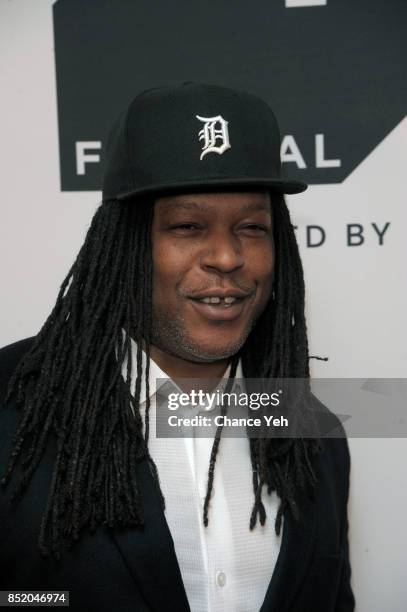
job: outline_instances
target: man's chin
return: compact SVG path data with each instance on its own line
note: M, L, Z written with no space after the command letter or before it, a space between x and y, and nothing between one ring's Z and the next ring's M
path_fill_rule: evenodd
M153 328L151 343L162 351L177 358L194 363L211 363L228 359L237 354L244 344L249 334L250 329L245 329L243 333L228 334L227 337L222 337L220 333L216 334L212 333L207 334L199 333L200 330L189 330L193 333L188 333L186 329L179 326L172 326L167 323L166 327L162 326Z
M223 351L223 352L218 351L209 352L201 353L198 355L194 354L190 354L189 357L185 356L184 359L194 363L213 363L217 361L221 361L229 358L233 356L236 352Z
M176 347L167 345L161 343L157 345L161 350L178 358L193 363L212 363L230 358L238 352L242 345L242 343L238 342L232 345L204 345L198 342L186 342L183 346L180 342Z
M212 363L216 361L219 361L230 358L238 352L244 343L244 341L239 340L232 343L219 345L217 344L200 343L199 341L189 344L188 346L180 347L180 352L178 356L189 361L197 363Z

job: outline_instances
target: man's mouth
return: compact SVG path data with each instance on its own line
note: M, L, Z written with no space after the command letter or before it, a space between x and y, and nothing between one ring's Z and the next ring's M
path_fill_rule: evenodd
M228 296L230 297L213 297L195 298L196 301L206 304L209 304L223 308L229 308L236 302L241 301L245 298L241 297L240 298L236 297Z
M235 319L240 316L248 299L252 294L248 295L236 296L212 296L189 298L196 311L202 316L208 320L217 321L229 321Z

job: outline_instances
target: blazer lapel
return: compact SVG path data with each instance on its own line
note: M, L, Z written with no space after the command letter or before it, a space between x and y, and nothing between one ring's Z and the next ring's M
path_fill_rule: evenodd
M171 534L162 509L157 486L151 474L147 461L142 461L138 466L138 473L140 485L142 491L145 519L145 525L143 529L135 528L112 532L112 537L120 551L127 566L146 602L152 611L159 612L165 610L169 612L190 612L190 609L180 571Z
M309 565L315 543L316 525L316 506L315 501L303 495L301 505L301 515L298 524L289 514L284 517L284 523L281 547L274 571L260 612L285 612L289 610L302 583Z

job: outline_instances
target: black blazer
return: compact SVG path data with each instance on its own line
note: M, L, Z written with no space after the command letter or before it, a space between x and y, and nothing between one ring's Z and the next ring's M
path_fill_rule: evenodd
M94 534L85 534L58 562L50 558L43 559L38 550L37 539L52 472L54 448L50 447L42 459L24 496L12 511L8 506L14 479L0 493L0 590L70 590L70 609L104 612L186 612L190 610L180 572L170 531L160 504L156 485L145 462L138 465L144 496L146 523L144 530L128 529L116 532L101 529ZM354 610L354 599L351 588L347 533L347 506L350 460L346 439L324 439L324 450L318 457L318 482L314 501L303 499L301 521L297 524L289 516L285 517L281 548L276 565L260 612L348 612ZM19 414L14 403L4 408L4 394L9 378L25 351L30 347L32 339L27 339L0 349L0 473L3 474Z

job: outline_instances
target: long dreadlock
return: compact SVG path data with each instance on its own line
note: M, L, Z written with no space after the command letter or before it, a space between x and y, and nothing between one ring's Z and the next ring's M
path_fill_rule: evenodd
M150 344L152 323L152 255L151 230L154 207L153 199L146 197L136 203L104 200L96 212L76 260L61 286L54 308L30 348L18 365L9 383L6 402L14 396L22 414L13 441L13 447L2 482L7 485L18 462L23 472L11 498L15 500L22 496L50 441L56 443L52 478L38 540L42 554L60 557L61 543L72 544L86 527L93 531L100 525L111 527L144 525L142 494L138 483L136 464L146 459L159 488L163 509L165 501L160 489L157 470L148 448L148 437ZM230 380L234 378L240 356L244 378L309 377L307 337L304 315L304 285L302 267L290 217L283 196L273 194L274 236L277 256L272 297L240 352L232 358ZM298 439L275 441L268 439L249 439L253 476L254 504L249 527L254 528L259 513L261 525L267 519L261 499L263 485L281 497L275 525L276 533L280 532L282 516L287 507L298 520L299 512L295 497L296 491L315 484L316 478L310 458L318 448L316 440ZM208 525L208 509L212 488L215 464L221 433L217 430L210 459L207 492L204 505L204 524ZM139 404L142 375L142 345L147 355L145 378L147 387L146 428L143 436ZM132 359L131 338L137 342L137 375L135 393L131 394ZM127 357L127 379L122 381L122 365Z

